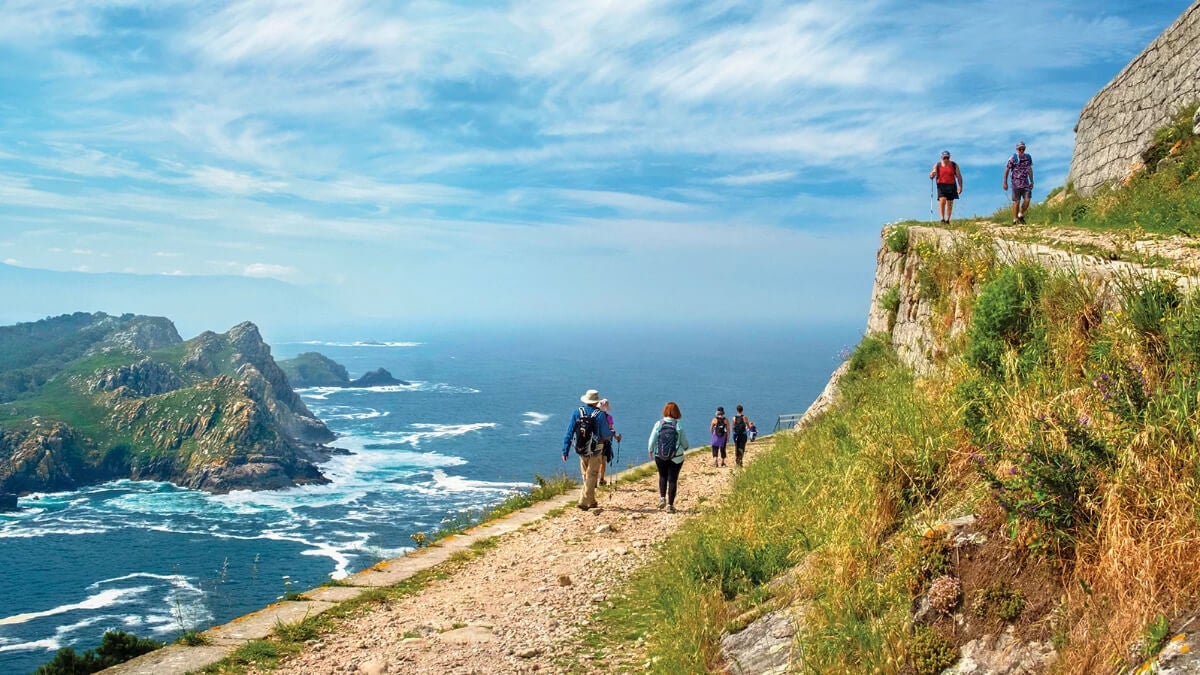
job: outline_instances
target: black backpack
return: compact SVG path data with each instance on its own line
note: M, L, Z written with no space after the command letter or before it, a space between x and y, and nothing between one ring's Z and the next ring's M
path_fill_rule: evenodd
M722 437L726 436L726 418L722 416L716 417L716 423L714 429L716 435Z
M574 445L577 453L582 456L592 456L602 450L601 438L598 429L598 416L604 413L597 408L589 415L584 407L580 407L574 433Z
M734 418L733 432L734 430L735 435L745 435L747 428L745 418L743 415L739 415Z
M655 455L656 459L670 460L677 454L678 434L677 426L679 421L672 419L664 419L661 423L657 439L657 446Z

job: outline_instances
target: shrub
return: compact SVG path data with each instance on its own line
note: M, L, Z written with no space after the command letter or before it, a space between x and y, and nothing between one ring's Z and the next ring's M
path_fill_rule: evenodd
M897 359L893 348L890 342L890 336L882 333L867 336L863 338L850 357L848 369L849 373L855 374L896 363Z
M1018 374L1026 372L1042 358L1044 330L1038 325L1036 311L1045 273L1044 269L1024 264L1004 268L984 286L978 299L967 335L966 359L969 364L992 376L1003 375L1005 354L1011 350L1018 354Z
M948 575L944 575L935 579L932 583L928 594L928 598L931 608L943 614L948 614L957 606L961 598L961 582L955 577Z
M909 227L906 225L897 225L889 228L887 232L884 236L884 243L892 252L902 253L907 251L909 243Z
M978 593L972 603L972 611L974 615L980 618L992 616L1007 622L1015 621L1024 609L1025 600L1022 594L1009 586L1006 582L996 581Z
M919 626L914 629L913 634L908 643L908 655L910 667L919 675L935 675L952 666L958 659L958 651L953 644L938 632L927 626Z
M1101 436L1091 432L1089 419L1084 416L1075 418L1064 415L1050 419L1038 418L1029 442L1006 470L997 473L981 465L981 473L1012 523L1023 520L1041 525L1043 537L1032 544L1031 548L1054 547L1061 552L1070 550L1078 539L1082 530L1092 527L1099 512L1099 488L1107 478L1115 462L1115 456Z
M151 639L140 638L133 634L122 631L108 631L103 635L101 644L96 648L87 650L79 655L71 647L59 649L53 660L37 669L34 675L88 675L122 663L138 656L161 648L165 644Z
M879 301L880 307L888 313L888 330L890 331L894 326L900 303L900 290L898 286L889 288L880 298Z

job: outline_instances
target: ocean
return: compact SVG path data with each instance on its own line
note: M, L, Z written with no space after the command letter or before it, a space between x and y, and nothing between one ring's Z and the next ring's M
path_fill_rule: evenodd
M770 433L778 415L804 411L862 331L859 323L821 326L505 331L371 329L370 334L308 337L271 346L276 359L316 350L347 367L352 377L382 366L410 384L366 389L300 389L302 399L339 437L331 444L352 451L321 466L331 483L276 491L210 495L155 482L118 481L70 492L23 496L18 513L0 514L0 673L30 673L65 645L81 650L96 646L105 630L119 629L168 642L187 630L201 630L263 607L291 591L301 591L406 552L414 532L429 532L530 486L535 475L578 474L578 460L560 461L566 423L585 390L594 388L611 401L616 430L624 435L614 471L646 462L646 436L667 400L678 401L692 446L706 444L708 423L719 404L730 414L740 402L762 433Z

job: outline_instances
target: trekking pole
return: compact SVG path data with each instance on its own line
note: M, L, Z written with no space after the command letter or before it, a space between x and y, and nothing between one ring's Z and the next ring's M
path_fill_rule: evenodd
M931 183L930 202L930 216L932 221L934 214L934 206L936 199L936 186L935 179L931 177L930 179Z

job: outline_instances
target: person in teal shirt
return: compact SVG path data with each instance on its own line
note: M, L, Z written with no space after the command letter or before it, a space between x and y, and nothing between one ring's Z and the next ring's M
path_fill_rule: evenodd
M689 446L685 432L679 424L681 417L681 412L677 404L672 401L666 404L662 412L662 419L655 423L648 442L648 455L655 461L659 476L660 509L666 508L668 513L676 513L674 503L677 492L678 479L685 453Z

